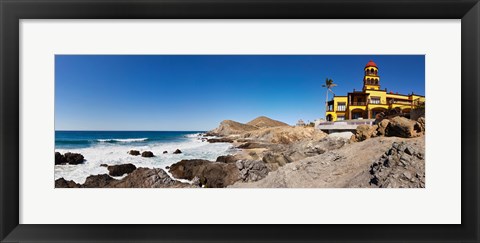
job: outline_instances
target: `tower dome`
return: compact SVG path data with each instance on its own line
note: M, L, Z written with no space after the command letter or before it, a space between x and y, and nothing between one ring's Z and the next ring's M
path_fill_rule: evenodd
M369 67L373 67L378 68L376 64L376 63L371 60L366 64L365 68Z

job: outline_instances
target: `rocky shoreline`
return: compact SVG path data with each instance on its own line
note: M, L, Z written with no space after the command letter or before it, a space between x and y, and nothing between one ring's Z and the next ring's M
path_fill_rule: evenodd
M423 117L416 121L401 117L396 117L391 120L383 120L372 126L360 125L355 132L350 134L327 134L312 127L293 127L281 122L264 117L259 117L245 124L227 120L222 122L219 127L198 138L211 143L229 143L239 149L237 153L218 157L215 161L196 159L182 160L167 167L168 172L159 168L137 168L134 164L114 165L106 165L110 174L90 175L82 185L62 178L55 180L55 188L217 188L232 187L239 188L246 187L263 188L276 187L280 188L293 187L297 188L314 187L425 187L425 166L424 143L425 121ZM133 156L153 157L153 154L132 150L128 152ZM55 163L66 160L56 155ZM111 176L125 176L121 179L116 179ZM75 154L76 161L81 159Z

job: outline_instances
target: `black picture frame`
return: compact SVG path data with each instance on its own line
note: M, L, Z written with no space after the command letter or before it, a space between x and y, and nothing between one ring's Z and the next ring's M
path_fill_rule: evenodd
M0 0L0 79L0 171L1 175L0 188L0 239L5 242L193 242L339 242L479 242L479 142L479 111L480 5L477 0L356 0L301 0L229 0L116 0ZM462 166L461 170L462 194L461 211L462 223L458 225L29 225L19 224L19 36L19 19L147 19L159 19L165 18L174 19L378 19L461 19L461 83L462 121L461 136Z

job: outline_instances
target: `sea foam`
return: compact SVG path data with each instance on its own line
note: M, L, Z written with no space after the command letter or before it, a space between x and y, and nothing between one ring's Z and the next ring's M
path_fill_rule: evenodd
M218 156L225 155L231 153L233 149L232 145L228 143L210 143L201 141L196 135L190 137L184 141L151 143L142 145L123 143L99 143L93 146L87 148L67 149L56 149L56 151L62 153L69 152L73 152L82 154L86 160L83 164L75 165L55 165L55 179L63 178L67 180L72 180L78 183L84 183L87 177L91 175L108 174L107 168L99 165L104 164L110 165L131 163L137 167L157 168L161 168L168 171L164 168L184 159L203 159L215 161ZM152 151L156 157L146 158L139 156L133 156L126 153L130 150ZM183 152L180 154L172 154L177 148ZM169 151L166 155L163 151Z

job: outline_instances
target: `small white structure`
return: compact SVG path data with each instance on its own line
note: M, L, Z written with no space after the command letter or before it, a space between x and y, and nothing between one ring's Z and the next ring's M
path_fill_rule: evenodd
M305 126L305 124L303 120L301 118L299 121L298 119L296 126Z

